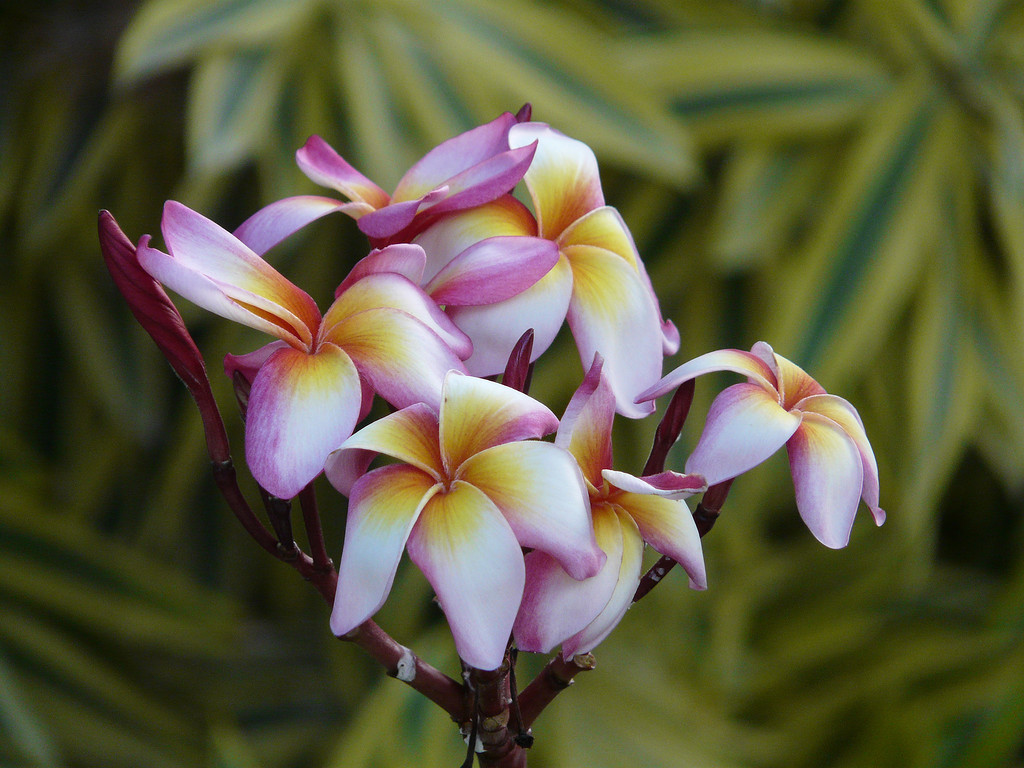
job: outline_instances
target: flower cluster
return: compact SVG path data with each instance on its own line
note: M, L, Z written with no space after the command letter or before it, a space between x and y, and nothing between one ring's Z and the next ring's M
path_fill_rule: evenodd
M314 135L296 154L305 175L343 197L304 195L272 202L231 232L177 202L166 203L161 224L164 251L142 236L132 256L152 279L209 311L269 334L274 339L257 351L226 357L225 370L246 383L245 458L251 473L266 493L284 500L298 495L321 473L350 500L330 627L341 637L366 623L385 602L404 551L426 576L447 618L460 656L469 667L489 671L501 666L512 639L522 651L547 651L560 644L567 659L601 643L629 608L641 579L645 544L682 565L695 589L707 587L700 535L685 499L736 477L787 445L799 511L815 536L833 548L846 544L861 496L881 525L876 464L858 414L848 402L827 393L808 375L760 341L750 352L723 350L698 357L662 378L663 358L678 351L679 334L664 318L630 232L616 210L605 204L595 156L586 145L530 118L524 108L440 144L413 166L389 195ZM638 477L613 468L611 433L615 415L641 419L655 411L654 399L705 372L731 370L748 378L718 395L685 474L660 470ZM354 218L372 250L342 279L326 311L264 260L263 253L332 211ZM532 332L531 363L550 346L567 320L586 374L561 419L522 390L496 381L523 335ZM388 416L366 422L377 395L393 407ZM124 257L107 217L104 251Z

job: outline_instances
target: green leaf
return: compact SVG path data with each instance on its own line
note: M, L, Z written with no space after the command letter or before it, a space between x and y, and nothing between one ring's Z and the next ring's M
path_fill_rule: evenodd
M183 740L165 741L154 739L151 733L139 730L137 723L125 723L111 718L109 714L97 710L59 686L39 682L32 693L33 698L46 704L47 719L59 733L64 752L68 755L70 764L89 765L101 765L111 768L136 768L143 765L149 768L194 768L202 757L193 744Z
M766 320L765 335L780 353L812 371L827 389L852 372L878 349L891 320L915 287L914 280L941 214L933 202L942 182L946 156L955 150L958 139L948 113L940 120L939 102L923 84L910 82L880 105L877 116L838 166L835 188L821 204L822 215L799 253L775 271L774 311Z
M124 85L132 84L171 68L185 64L209 50L231 48L250 48L270 43L279 38L291 27L305 21L314 0L151 0L140 8L120 42L115 63L115 79Z
M1024 449L1024 401L1019 395L1024 389L1024 358L1020 355L1021 337L1013 313L1006 305L1011 304L997 287L995 278L982 274L987 279L979 280L978 307L973 319L971 342L978 358L989 409L984 430L981 429L977 439L990 464L1002 474L1008 487L1015 487L1024 480L1024 465L1018 459Z
M239 53L214 55L204 59L195 72L191 97L188 106L188 138L191 166L199 172L216 172L230 169L253 157L266 134L266 125L277 111L283 74L279 61L264 51L259 50Z
M17 682L2 646L0 644L0 733L6 734L13 744L17 753L33 768L57 768L61 765L60 752L53 742L48 729L39 718L35 709L25 698L23 692Z
M219 724L211 729L211 749L213 757L213 768L260 768L261 764L256 752L238 728L227 724Z
M833 39L786 31L743 29L703 29L638 39L629 42L629 56L622 57L631 74L686 123L704 145L717 145L738 139L764 139L833 132L860 117L891 88L888 74L871 53Z
M978 716L969 718L950 745L943 760L939 764L940 768L952 768L956 766L1009 766L1014 764L1019 756L1024 732L1024 685L1020 683L1024 676L1019 652L1015 664L1010 664L1002 676L1006 689L1001 698L984 709Z
M1024 110L1021 105L1003 97L995 101L995 130L991 136L989 150L991 154L990 180L991 207L997 235L1009 261L1015 312L1018 322L1024 321L1024 216L1020 215L1024 207Z
M523 102L532 102L534 119L556 125L564 132L585 141L610 162L637 169L677 187L684 187L694 179L696 170L687 133L651 99L651 93L624 68L631 52L594 28L578 15L520 0L496 4L484 4L463 0L450 0L432 5L427 13L418 3L396 2L401 16L422 40L445 40L445 45L432 48L438 67L445 73L449 89L459 83L458 92L475 114L492 117L502 110L516 111ZM498 87L482 88L489 83Z
M168 739L180 739L186 737L189 723L163 703L158 701L142 686L133 682L120 670L90 651L86 645L75 641L58 627L36 620L21 612L0 608L0 618L3 624L0 641L10 654L17 657L21 669L81 699L113 719L133 721L136 726L158 732Z
M202 589L174 569L125 546L101 538L85 525L37 510L33 515L26 514L15 499L0 501L0 595L44 613L121 642L140 643L185 654L222 655L230 647L235 629L236 607L225 598Z
M927 270L923 277L909 342L905 398L912 442L909 446L910 461L906 473L901 511L912 524L913 535L931 538L935 535L929 510L934 508L959 460L967 447L980 414L982 395L978 374L980 362L974 351L971 297L976 293L970 267L982 259L979 233L975 232L975 204L969 163L956 165L960 173L953 176L944 208L943 226Z
M711 209L712 218L707 235L716 266L728 271L750 268L773 257L782 256L792 236L807 215L808 202L813 199L829 174L833 148L827 145L815 151L808 148L787 148L754 140L737 146L725 161L720 193Z
M388 56L388 51L379 49L376 43L377 36L366 32L366 27L377 23L372 16L355 24L340 25L335 51L336 79L340 89L340 98L346 109L353 147L353 162L385 189L393 189L403 174L422 153L409 131L414 123L401 102L396 101L384 72L382 60Z

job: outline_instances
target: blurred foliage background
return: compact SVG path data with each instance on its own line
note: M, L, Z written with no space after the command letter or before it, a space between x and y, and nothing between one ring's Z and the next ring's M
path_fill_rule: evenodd
M248 541L215 493L192 403L112 287L97 250L95 213L109 208L131 238L158 231L162 202L174 197L232 229L263 203L316 189L294 166L293 151L317 132L386 189L433 144L529 100L535 117L589 143L600 156L607 200L623 212L684 343L671 365L711 349L767 341L859 407L879 459L888 524L876 530L862 510L848 549L827 552L799 524L783 456L739 479L705 549L712 588L694 594L677 573L635 609L597 653L598 670L582 677L539 719L531 764L559 766L930 767L1024 766L1024 353L1024 4L1007 0L501 0L93 0L39 0L0 8L0 406L0 765L298 768L456 766L463 746L444 715L331 635L317 594ZM350 220L333 216L272 252L274 263L323 303L366 245ZM457 675L449 639L421 575L406 567L379 622L429 661ZM256 335L180 303L207 358L226 414L235 410L219 359L262 343ZM582 374L570 340L561 339L537 368L533 394L561 409ZM654 428L653 421L617 425L617 464L638 471ZM702 380L692 421L671 460L680 468L715 389ZM344 503L325 486L321 499L335 556L340 553ZM526 659L521 679L545 659Z

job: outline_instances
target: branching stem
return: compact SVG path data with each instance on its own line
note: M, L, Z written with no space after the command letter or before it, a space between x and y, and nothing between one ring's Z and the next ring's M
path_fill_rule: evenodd
M570 686L577 674L594 669L597 662L591 653L577 655L567 661L560 653L551 659L533 681L524 689L519 697L520 710L523 728L529 728L540 714L557 695Z

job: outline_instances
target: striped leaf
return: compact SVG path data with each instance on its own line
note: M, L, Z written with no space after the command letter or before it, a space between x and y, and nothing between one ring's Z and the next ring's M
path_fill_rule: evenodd
M940 215L933 201L943 179L942 171L946 155L956 146L956 136L948 114L944 120L937 99L918 82L901 88L879 105L876 117L841 162L834 187L820 203L821 217L799 253L784 268L775 271L774 315L767 317L765 334L780 351L814 372L828 389L870 357L891 328L891 322L915 286L914 281Z
M213 172L232 169L255 156L266 136L266 123L270 122L278 109L283 71L280 63L273 55L257 50L233 54L214 55L204 58L194 74L187 121L190 164L197 172Z
M622 58L631 73L688 125L703 144L718 146L733 140L757 140L834 132L862 116L891 88L888 73L870 52L830 39L792 32L763 29L698 29L697 30L631 40Z
M51 733L53 724L44 721L35 707L28 701L0 642L0 732L7 736L13 748L15 759L31 768L57 768L62 762L59 748L55 745Z
M935 528L929 510L934 509L945 488L944 478L951 476L969 443L980 414L982 391L978 374L982 369L972 341L971 275L964 270L977 257L978 241L976 233L969 231L973 224L973 198L969 186L960 179L951 183L951 189L961 191L956 202L951 202L927 269L922 277L923 284L915 309L909 341L904 399L912 438L905 464L900 512L910 524L915 537L933 538Z
M171 68L183 66L210 49L247 48L266 45L282 38L289 28L305 20L314 4L313 0L176 0L151 0L141 7L121 40L115 65L115 76L122 85L133 84Z

